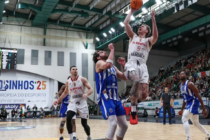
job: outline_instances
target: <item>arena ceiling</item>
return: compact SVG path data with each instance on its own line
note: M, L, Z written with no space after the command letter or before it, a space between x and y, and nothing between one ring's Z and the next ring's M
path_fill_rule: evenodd
M108 43L112 42L114 43L120 40L127 40L127 36L123 27L121 27L126 15L130 8L129 6L130 0L0 0L0 21L2 21L2 17L11 17L20 18L32 21L32 26L39 27L47 27L47 25L51 24L94 32L97 34L96 48L99 49L106 48ZM131 24L134 29L140 25L138 24L145 23L151 26L150 14L152 10L156 10L157 14L156 19L159 32L159 39L155 47L170 46L172 43L172 46L176 45L179 40L183 39L183 35L192 38L202 41L204 40L195 37L205 30L210 27L209 23L210 21L210 0L143 0L144 4L141 9L134 13L134 18ZM175 11L175 6L180 6L177 11ZM183 8L179 10L181 6ZM203 33L207 35L207 32ZM191 4L188 3L191 1Z

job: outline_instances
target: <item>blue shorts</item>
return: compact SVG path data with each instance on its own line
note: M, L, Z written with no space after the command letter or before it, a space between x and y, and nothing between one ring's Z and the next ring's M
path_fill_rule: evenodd
M198 114L199 114L199 103L200 105L199 100L191 100L193 101L188 101L186 104L186 109L190 111L193 115Z
M108 119L109 116L114 115L119 116L126 115L125 109L123 107L121 101L117 101L112 99L105 100L107 99L101 99L101 101L100 108L103 116L105 120Z
M68 104L62 103L61 107L60 108L60 112L59 117L66 117L67 116L66 112L67 114L66 110L67 111Z

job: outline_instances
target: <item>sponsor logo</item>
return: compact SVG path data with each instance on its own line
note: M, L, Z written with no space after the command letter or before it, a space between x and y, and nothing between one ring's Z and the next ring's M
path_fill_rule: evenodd
M113 113L113 111L111 107L109 110L110 113Z

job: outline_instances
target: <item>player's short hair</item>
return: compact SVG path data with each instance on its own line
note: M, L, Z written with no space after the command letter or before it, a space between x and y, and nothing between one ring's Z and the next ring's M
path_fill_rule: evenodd
M93 60L95 64L96 64L98 60L97 57L99 57L98 51L94 52L93 56Z
M183 72L187 75L185 76L189 76L189 72L182 70L184 71L180 71Z
M70 68L70 72L72 68L77 66L71 66Z
M149 25L148 27L148 25L143 23L142 25L145 25L148 31L146 35L146 37L149 37L151 33L151 29Z

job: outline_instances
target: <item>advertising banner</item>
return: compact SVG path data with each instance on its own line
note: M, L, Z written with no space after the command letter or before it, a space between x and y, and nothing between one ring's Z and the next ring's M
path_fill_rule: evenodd
M8 104L8 108L11 108L13 103L13 105L22 104L28 105L33 108L34 104L36 104L40 107L45 107L47 104L49 100L49 78L32 74L24 73L26 74L16 72L12 73L13 72L2 72L1 76L0 77L0 104Z

